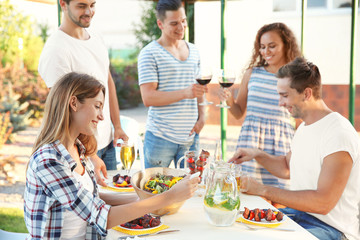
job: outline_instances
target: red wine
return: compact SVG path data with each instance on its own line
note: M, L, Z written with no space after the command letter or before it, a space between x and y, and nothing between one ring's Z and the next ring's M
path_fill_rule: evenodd
M223 88L227 88L231 87L234 83L232 82L221 82L220 84Z
M195 80L201 85L207 85L211 80L211 78L200 78Z

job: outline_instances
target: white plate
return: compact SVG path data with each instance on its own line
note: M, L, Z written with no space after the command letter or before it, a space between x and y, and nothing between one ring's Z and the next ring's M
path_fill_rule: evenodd
M138 229L134 229L123 227L120 225L118 225L118 227L125 230L129 230L133 231L142 232L144 231L156 229L162 226L164 224L160 223L161 224L155 227L149 228Z
M118 187L114 186L112 181L110 182L106 182L106 183L109 188L116 189L133 189L133 187Z
M240 218L243 223L253 224L254 225L268 227L276 227L280 225L281 224L286 221L287 217L284 213L284 215L282 220L280 221L275 220L277 219L270 221L270 222L263 218L260 222L253 220L245 219L241 213Z

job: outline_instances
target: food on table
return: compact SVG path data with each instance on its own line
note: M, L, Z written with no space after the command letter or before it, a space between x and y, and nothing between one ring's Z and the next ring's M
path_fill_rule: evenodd
M147 214L144 215L144 216L131 221L124 224L121 224L120 226L131 229L143 229L156 227L160 225L161 224L160 217L152 217L151 215Z
M155 177L151 177L146 183L144 187L144 190L151 193L155 194L159 194L164 192L168 190L179 181L185 177L185 175L177 177L175 177L171 175L165 175L158 173Z
M117 175L113 176L113 185L117 187L132 187L132 185L130 183L131 177L127 175L122 176L119 174L115 174Z
M189 168L190 170L190 174L197 173L195 172L200 172L200 178L201 178L204 168L204 167L207 163L207 159L209 158L210 154L208 151L202 150L198 159L197 161L196 159L195 152L193 151L188 151L186 154L186 160L188 163Z
M250 210L246 207L244 207L245 209L243 213L243 217L246 219L258 221L258 222L262 220L260 219L264 219L269 222L276 219L277 221L281 221L282 220L284 215L282 212L278 211L273 211L269 208L270 209L261 209L257 208L253 210Z

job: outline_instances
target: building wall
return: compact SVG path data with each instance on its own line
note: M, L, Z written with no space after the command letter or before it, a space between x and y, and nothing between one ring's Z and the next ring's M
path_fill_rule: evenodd
M344 116L344 117L348 118L349 114L349 85L343 85L325 84L322 89L323 93L323 99L327 106L334 111L338 112ZM214 106L219 103L218 93L219 89L219 84L208 84L209 91L206 95L208 100L213 102L214 104L208 106L207 112L207 124L220 124L220 108ZM355 110L354 125L357 131L360 131L360 85L358 85L356 89ZM233 117L228 110L228 125L237 126L235 125L241 126L243 122L244 117L238 120ZM236 84L231 87L234 96L237 96L239 85L240 84Z

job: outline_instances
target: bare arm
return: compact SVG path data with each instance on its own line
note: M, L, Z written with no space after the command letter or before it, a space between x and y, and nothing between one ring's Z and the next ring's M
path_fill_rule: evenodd
M145 214L161 208L168 205L185 200L192 197L197 188L198 183L200 179L198 178L194 178L190 180L190 175L188 177L182 180L172 187L170 190L158 195L156 195L150 198L135 202L119 206L111 207L108 215L107 228L108 229L120 224L124 223L142 216Z
M122 139L127 142L128 138L128 137L121 127L120 116L120 110L117 97L115 85L111 75L110 71L109 69L108 78L108 83L109 99L110 115L114 128L114 135L113 144L115 147L118 139Z
M206 121L206 106L204 106L198 105L198 112L199 116L198 119L190 133L191 136L195 131L198 135L200 133L204 126ZM200 103L204 101L204 96L202 95L203 96L196 98L198 99L198 103Z
M138 196L134 193L135 194L130 194L124 195L120 197L119 196L118 194L106 193L99 193L101 199L105 201L108 205L114 206L126 204L138 201L139 200Z
M273 175L285 179L289 179L290 177L289 163L291 155L291 151L285 156L274 156L267 153L259 149L247 149L239 148L234 155L229 161L238 164L254 159L266 169Z
M142 97L143 102L146 107L153 106L163 106L171 104L179 101L183 99L191 99L197 97L201 97L205 91L206 93L208 87L196 84L193 84L186 88L180 90L167 92L165 91L160 91L156 89L158 85L156 82L140 84L140 89Z
M331 154L324 158L322 168L319 176L317 189L313 190L291 191L268 186L257 183L255 180L251 180L249 184L249 191L248 193L262 196L268 199L298 210L303 211L321 214L327 214L333 209L340 198L346 186L352 167L352 159L348 153L343 151Z

